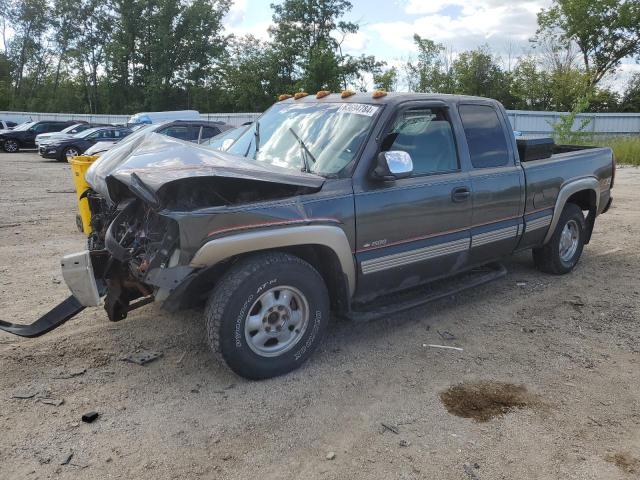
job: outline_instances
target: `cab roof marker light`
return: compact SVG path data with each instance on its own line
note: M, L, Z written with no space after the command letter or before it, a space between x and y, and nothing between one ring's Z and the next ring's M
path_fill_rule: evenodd
M278 101L283 101L293 97L289 94L282 94L278 96Z
M327 90L321 90L316 93L316 98L319 99L323 98L331 94L331 92Z
M387 95L387 92L384 90L375 90L372 95L372 98L377 99L377 98L381 98Z
M341 98L344 99L349 97L353 95L355 95L356 92L351 90L343 90L341 94Z
M304 97L308 96L308 93L304 92L298 92L294 95L294 99L297 100Z

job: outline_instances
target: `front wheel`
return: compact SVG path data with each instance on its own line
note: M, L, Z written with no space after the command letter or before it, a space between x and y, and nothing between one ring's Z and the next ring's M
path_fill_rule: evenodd
M320 343L329 319L329 300L327 290L322 277L310 264L295 256L278 252L254 255L238 262L221 278L208 301L205 313L208 342L212 350L226 362L231 369L239 375L251 379L263 379L285 374L297 368L308 359Z
M4 142L3 147L4 151L8 153L15 153L19 151L19 143L15 140L9 139Z
M571 271L575 266L579 260L583 250L585 238L586 225L584 215L580 207L572 203L568 203L565 207L562 213L551 238L547 244L542 247L533 250L533 257L535 265L541 271L554 274L565 274Z
M73 146L71 146L66 148L63 152L61 156L58 160L61 161L67 161L74 157L79 156L80 152L78 148Z

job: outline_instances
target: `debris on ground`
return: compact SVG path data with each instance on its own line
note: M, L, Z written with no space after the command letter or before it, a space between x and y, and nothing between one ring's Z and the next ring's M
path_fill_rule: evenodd
M459 351L464 351L463 348L451 346L442 345L430 344L423 344L423 347L428 347L444 349L449 349Z
M34 397L40 392L36 391L24 391L20 392L17 392L13 394L12 394L11 398L18 399L29 399Z
M93 411L83 414L81 418L83 422L87 423L91 423L97 419L100 413Z
M40 397L35 400L37 401L44 404L52 405L57 407L62 405L65 401L62 399L58 399L47 397Z
M381 422L382 427L384 427L384 429L390 431L395 434L399 434L399 428L394 425L387 423Z
M516 282L516 285L520 287L523 287L527 285L527 282L519 281L520 282Z
M478 422L485 422L495 417L503 415L513 410L535 406L541 403L537 396L528 392L525 386L493 381L481 381L479 382L466 382L452 386L440 394L441 400L449 413L464 418L471 418Z
M452 341L456 339L456 337L451 333L449 331L445 331L441 332L442 331L437 330L438 335L444 340L447 341Z
M468 463L463 464L463 469L466 475L472 480L480 480L480 478L476 472L475 470L479 469L479 465L476 463L472 465Z
M79 368L77 369L73 369L66 372L62 372L58 374L53 377L55 379L69 379L82 375L87 372L86 368Z
M163 353L151 351L141 350L141 351L133 353L122 359L122 360L140 365L144 365L153 361L154 361L163 356Z
M332 451L327 453L326 458L328 460L334 460L336 457L336 453Z
M402 447L406 447L410 446L411 442L405 439L403 439L399 441L399 446Z
M71 452L67 454L61 462L60 465L65 465L69 464L74 454L72 453L74 452Z

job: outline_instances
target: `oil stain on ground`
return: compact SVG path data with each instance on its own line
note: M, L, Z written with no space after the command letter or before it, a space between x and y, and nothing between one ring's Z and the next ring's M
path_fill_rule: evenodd
M530 408L541 404L537 395L529 393L525 386L493 381L482 381L478 382L465 382L450 387L439 395L449 413L461 417L473 419L478 422L485 422L493 418L507 413L515 409Z
M631 474L640 473L640 460L633 457L628 453L617 453L606 457L606 460L616 465L622 470L627 473Z

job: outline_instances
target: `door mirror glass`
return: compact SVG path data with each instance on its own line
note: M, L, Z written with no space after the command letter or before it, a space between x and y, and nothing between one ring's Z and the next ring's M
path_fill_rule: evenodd
M378 156L378 164L374 172L375 177L386 181L404 178L411 176L413 169L413 163L411 157L408 152L397 150L390 150L392 151L381 152Z

